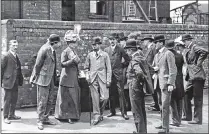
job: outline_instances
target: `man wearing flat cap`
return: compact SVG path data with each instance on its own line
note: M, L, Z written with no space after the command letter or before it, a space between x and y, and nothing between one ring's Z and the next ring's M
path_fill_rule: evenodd
M4 90L4 96L3 111L4 123L9 124L12 122L9 120L18 120L22 118L20 117L15 115L15 109L18 97L18 86L22 86L23 82L23 77L21 69L21 64L19 58L19 57L17 54L18 43L17 40L10 40L9 43L9 51L2 55L1 62L1 85Z
M160 126L156 126L157 129L162 129L158 132L161 133L165 133L169 132L169 109L171 97L171 94L175 86L175 82L176 78L177 70L175 63L175 59L174 54L165 47L165 39L164 35L156 35L154 39L155 44L158 51L154 58L153 66L155 73L153 76L154 80L154 89L157 90L158 96L158 100L161 110L161 119L162 123Z
M124 48L120 47L120 46L117 41L118 36L117 35L116 33L111 33L108 37L110 44L110 46L104 49L106 50L103 51L107 52L110 58L111 62L112 73L112 77L110 91L110 113L107 117L115 116L116 114L115 108L116 96L117 91L118 89L120 108L122 116L125 120L128 120L130 118L127 116L127 112L125 104L125 100L123 78L123 68L127 67L129 63L130 59L126 52L125 53ZM122 58L124 58L124 62L122 64ZM116 89L113 87L117 87Z
M149 66L147 62L144 57L143 53L141 50L137 50L137 44L135 40L131 39L127 41L125 49L127 50L127 52L131 58L127 71L127 82L129 86L129 92L131 103L131 108L133 115L137 132L133 132L136 133L147 133L147 121L145 107L145 100L144 102L145 93L153 93L153 87L150 73L149 72ZM143 86L146 85L146 87L145 92Z
M90 87L91 94L93 107L93 112L94 116L93 125L97 125L99 122L103 120L103 114L104 110L109 98L109 89L111 81L112 70L111 69L111 64L110 59L107 53L101 50L100 46L102 43L101 39L100 37L96 37L94 38L94 42L92 45L93 51L88 54L86 59L84 68L85 68L88 73L89 71L89 78L87 79L89 83Z
M205 71L204 70L202 64L207 57L208 53L208 52L206 49L202 48L193 42L193 38L191 35L187 34L183 35L182 36L182 42L184 42L186 47L185 53L185 57L187 65L187 74L186 79L188 82L186 88L185 99L186 97L185 105L186 103L186 118L181 119L183 120L187 120L189 124L202 124L202 116L203 96L203 90L206 77ZM191 101L194 96L194 110L193 121L192 118L192 110Z
M51 125L55 125L55 123L51 121L50 121L48 117L52 107L53 99L54 86L58 86L57 80L56 69L56 54L55 49L56 49L61 46L60 45L60 39L59 35L55 34L51 34L46 44L45 44L39 49L36 60L30 80L30 83L38 85L37 86L37 102L38 122L37 120L38 129L43 130L44 128L43 124Z
M152 66L152 65L154 58L154 57L156 54L157 53L155 43L153 43L154 39L152 36L153 35L147 35L141 40L143 43L144 49L142 50L145 55L145 58L150 66ZM153 104L150 108L154 111L160 111L159 105L158 103L158 99L156 89L152 95L154 102L154 106ZM151 76L154 74L154 71L152 67L150 67L150 70L149 68Z

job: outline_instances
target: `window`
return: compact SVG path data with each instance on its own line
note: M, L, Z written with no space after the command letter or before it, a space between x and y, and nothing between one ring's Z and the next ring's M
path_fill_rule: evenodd
M136 8L134 3L132 2L134 1L129 1L129 6L128 10L129 8L128 12L128 16L136 16Z
M90 0L90 13L98 15L106 15L106 4L105 0Z

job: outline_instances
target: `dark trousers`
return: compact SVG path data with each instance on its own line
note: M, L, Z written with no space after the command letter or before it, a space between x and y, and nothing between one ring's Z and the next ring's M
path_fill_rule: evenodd
M179 124L180 125L181 124L182 110L182 99L171 97L171 105L172 119L173 124Z
M112 81L109 93L110 103L110 112L113 114L117 113L116 112L115 110L116 106L115 101L116 103L116 97L117 93L116 95L117 91L115 90L118 90L119 100L120 110L122 115L127 114L127 113L125 105L125 98L123 86L123 81L121 81L123 80L119 81L114 77L116 76L112 76ZM118 89L114 89L114 88L116 84L116 88Z
M48 86L41 86L37 85L37 106L38 104L37 108L38 118L38 123L41 122L41 123L45 122L49 120L48 117L52 108L52 106L54 98L53 91L54 93L54 80L52 80Z
M154 102L154 106L156 109L160 109L158 99L158 93L157 92L159 91L155 90L154 89L154 93L152 95ZM152 78L152 82L154 86L154 80Z
M15 115L15 109L18 97L18 84L15 83L14 87L11 89L4 89L5 94L4 97L4 101L3 110L4 118L6 118L11 117Z
M192 80L194 81L189 81L187 85L187 88L185 94L185 100L184 104L186 117L187 120L192 120L192 110L191 101L194 97L194 113L193 120L198 122L201 123L202 123L202 114L203 98L203 91L205 80Z
M129 83L129 92L131 104L131 107L134 119L135 125L136 125L137 133L147 133L147 121L145 108L145 104L144 97L145 95L143 91L143 84L139 85L141 86L135 86L139 84L136 84L137 81L133 80L133 81Z

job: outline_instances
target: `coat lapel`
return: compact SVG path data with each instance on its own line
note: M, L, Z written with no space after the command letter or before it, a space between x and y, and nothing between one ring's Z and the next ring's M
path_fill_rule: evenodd
M162 58L163 57L166 50L166 48L164 48L163 52L159 53L158 54L158 64Z
M17 61L13 54L9 51L9 55L11 58L12 59L17 63Z
M113 56L117 51L118 47L118 45L116 45L114 51L112 53ZM112 51L112 48L111 49Z

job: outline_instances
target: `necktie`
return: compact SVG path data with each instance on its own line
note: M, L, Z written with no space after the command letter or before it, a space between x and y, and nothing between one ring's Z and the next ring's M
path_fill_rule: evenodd
M98 57L98 52L96 50L96 57Z

